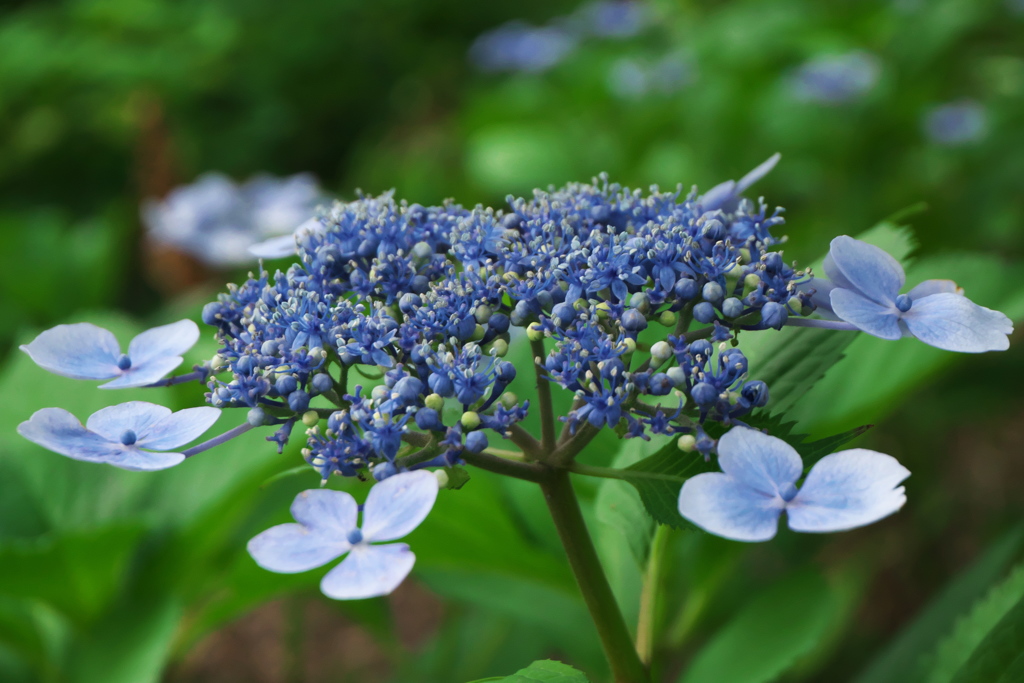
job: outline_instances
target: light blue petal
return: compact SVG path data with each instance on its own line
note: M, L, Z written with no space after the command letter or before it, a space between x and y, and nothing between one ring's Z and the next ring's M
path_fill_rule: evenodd
M154 452L144 451L135 446L131 447L121 446L116 454L112 455L103 461L107 464L130 471L155 471L165 469L179 464L185 460L185 456L181 453L167 452Z
M722 473L703 473L690 478L684 482L679 499L679 511L682 516L709 533L733 540L748 542L766 541L774 537L777 531L777 522L785 503L781 497L766 495Z
M720 208L735 199L736 195L736 182L732 180L728 180L713 187L697 199L698 203L704 212L713 211Z
M827 275L837 286L853 290L879 304L887 305L893 303L905 281L905 277L902 267L892 256L878 247L847 236L840 236L832 239L829 255L825 262L824 267Z
M111 332L90 323L79 323L67 325L59 325L41 333L30 343L19 347L40 366L56 374L77 379L106 379L118 376L121 372L117 365L120 349L118 342Z
M718 445L718 460L722 470L736 481L768 496L776 496L781 489L795 483L802 474L803 465L799 454L786 442L753 429L736 426L720 438Z
M294 519L307 527L325 535L346 539L349 533L357 528L358 505L353 497L345 492L326 489L310 489L302 492L296 496L291 507L291 512Z
M768 174L777 164L781 158L781 153L776 153L770 157L745 175L736 184L735 194L739 195L744 193L748 188Z
M133 430L137 437L149 431L155 425L172 414L170 409L156 404L140 401L132 401L101 409L88 418L86 425L88 429L113 442L120 444L122 436L126 430Z
M943 279L933 279L924 281L913 288L907 293L911 300L915 301L931 295L941 293L948 293L963 294L963 289L958 286L953 280Z
M34 413L29 420L20 424L17 429L18 433L25 438L49 450L74 459L95 462L103 462L109 457L118 455L120 451L120 441L113 442L86 429L74 415L61 408L45 408Z
M247 250L256 257L264 259L275 259L284 258L295 255L297 251L296 239L293 233L285 236L274 237L252 245Z
M300 524L283 524L271 528L257 535L247 543L247 550L259 566L271 571L281 573L294 573L306 571L319 567L347 552L350 546L345 537L337 537L312 530Z
M837 287L830 294L832 309L838 318L854 325L861 330L878 337L891 340L899 339L903 336L899 324L899 312L893 304L882 305L862 296L854 291Z
M898 485L911 474L892 456L864 449L852 449L826 456L814 465L797 495L786 507L789 525L794 531L811 532L832 532L855 528L875 522L899 510L906 501L904 488Z
M336 567L326 574L320 584L321 590L327 597L342 600L371 598L390 594L409 574L415 562L415 556L404 543L374 546L361 543L353 548L351 553Z
M132 362L132 369L140 369L151 361L177 357L180 364L180 356L193 347L199 337L199 329L195 322L188 319L184 319L177 322L152 328L137 335L129 344L128 355Z
M428 470L419 470L413 472L401 473L391 476L372 487L365 502L362 534L367 541L383 542L402 538L418 526L432 509L438 493L438 484L436 476Z
M186 409L176 412L163 418L145 430L137 433L138 440L137 445L141 448L160 451L176 449L196 439L208 430L217 420L222 412L218 409L206 406Z
M100 389L116 389L142 387L150 385L162 379L176 368L183 362L183 358L179 356L153 359L140 366L134 366L125 372L118 378L99 386Z
M1006 350L1009 346L1008 336L1013 330L1012 321L1002 313L977 305L962 295L951 293L939 293L914 301L910 310L903 314L902 318L910 332L921 341L944 350L971 353Z

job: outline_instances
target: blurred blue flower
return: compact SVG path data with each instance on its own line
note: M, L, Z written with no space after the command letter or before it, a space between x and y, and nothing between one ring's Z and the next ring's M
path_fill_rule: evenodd
M106 463L125 470L148 471L164 469L180 463L186 458L185 454L173 451L202 435L219 418L220 410L210 407L189 408L174 413L166 407L139 401L133 401L105 408L91 415L85 426L69 412L60 408L45 408L34 413L29 420L20 424L16 430L21 436L47 449L73 459L97 463Z
M781 153L776 153L749 172L738 181L731 180L725 181L713 187L698 198L698 202L704 211L713 211L720 209L728 213L734 211L742 194L750 187L769 173L777 164L781 157Z
M639 99L653 92L668 94L676 92L694 81L694 70L690 61L682 54L674 53L666 56L651 65L630 57L622 57L614 62L609 72L607 81L609 89L613 94L624 99Z
M898 339L904 336L913 336L928 344L945 350L973 353L1007 349L1009 345L1008 335L1013 331L1012 321L1002 313L978 305L968 300L951 280L931 280L923 282L905 294L899 293L905 282L905 274L899 263L882 249L847 236L834 238L823 267L833 286L828 291L831 310L839 319L852 324L861 330L884 339Z
M212 266L227 267L248 263L254 260L248 249L254 244L268 238L294 233L296 228L312 217L316 207L324 198L315 178L307 173L279 179L268 175L259 175L239 185L223 174L212 172L200 176L194 183L176 188L163 200L149 200L143 205L142 217L149 236L154 241L183 251Z
M644 2L632 0L596 0L582 6L577 15L583 23L584 30L591 35L602 38L622 39L637 35L650 24L652 17L651 8Z
M361 529L357 524L358 506L354 498L345 492L322 489L304 491L295 498L290 511L297 523L275 526L254 537L247 545L249 553L261 567L278 573L297 573L317 568L347 553L347 557L325 575L320 585L323 594L335 599L362 599L390 594L412 570L416 558L406 543L372 545L402 538L414 530L426 518L436 499L439 481L432 472L420 470L395 474L374 485L362 507L363 523Z
M579 40L571 32L557 26L534 27L520 21L513 21L478 36L470 48L469 57L476 67L485 72L515 72L540 73L558 64L576 49Z
M874 55L860 50L856 50L844 54L818 56L801 65L788 79L789 89L797 99L827 104L840 104L852 101L866 94L875 86L880 76L881 66L880 60Z
M111 332L90 323L59 325L41 333L30 343L19 347L40 366L54 373L77 379L114 379L100 387L108 389L138 387L153 384L183 363L182 355L195 344L199 336L198 326L190 320L186 319L177 322L149 329L131 340L127 354L122 354L117 340Z
M983 139L988 131L988 117L985 107L980 103L972 99L944 104L928 110L923 120L924 132L932 142L945 146L958 146Z
M852 449L825 456L813 466L799 490L796 485L803 474L803 463L799 454L785 441L745 427L735 427L724 435L718 442L718 459L723 472L697 474L683 484L678 503L680 515L710 533L734 540L752 542L769 540L776 535L779 515L786 510L789 527L795 531L818 533L848 530L875 522L899 510L906 501L904 488L898 485L911 474L891 456L864 449Z

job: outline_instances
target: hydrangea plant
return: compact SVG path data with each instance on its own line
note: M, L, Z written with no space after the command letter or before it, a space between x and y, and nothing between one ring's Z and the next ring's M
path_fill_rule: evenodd
M952 281L924 281L905 293L903 268L883 250L845 235L833 239L822 279L787 262L779 248L782 211L742 196L779 161L776 155L741 179L700 192L630 190L601 178L508 200L506 208L410 205L388 194L335 204L298 229L290 243L294 261L285 271L254 273L203 308L202 321L214 330L220 349L213 359L180 376L166 378L197 337L194 323L183 321L139 334L123 355L112 334L83 322L50 329L22 348L44 369L74 378L113 380L105 388L204 382L208 406L177 412L138 401L100 410L84 426L60 407L41 410L18 428L22 436L65 456L139 471L170 467L251 429L266 429L280 453L300 423L306 428L303 458L325 483L337 476L373 483L362 507L349 493L324 489L304 491L292 503L293 523L267 529L248 544L257 564L274 572L305 572L346 555L322 580L322 591L334 599L355 599L389 594L409 574L416 556L401 539L427 518L440 489L462 483L467 465L540 485L617 681L645 681L648 677L597 559L569 475L623 478L655 469L675 500L671 510L642 495L654 519L665 524L690 525L736 541L766 541L775 536L782 512L794 532L837 532L873 523L902 508L909 471L888 455L860 448L827 455L852 437L840 434L808 463L767 415L772 388L751 373L739 339L795 325L895 339L908 335L940 349L972 353L1006 349L1012 326L1007 316L972 303ZM668 438L669 446L625 471L582 464L576 459L606 429L622 439ZM240 426L183 451L228 408L246 411ZM537 388L530 401L508 390L519 373L530 373ZM518 345L528 345L533 367L517 367L508 354ZM572 398L568 411L556 416L552 394L560 389ZM523 424L531 413L540 417L536 434ZM359 377L379 379L372 388Z

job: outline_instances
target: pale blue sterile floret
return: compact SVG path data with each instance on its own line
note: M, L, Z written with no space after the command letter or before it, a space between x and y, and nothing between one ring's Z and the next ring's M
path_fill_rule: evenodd
M197 438L209 429L220 415L220 410L210 407L197 407L174 412L165 407L146 402L133 401L102 409L91 415L85 426L70 412L60 408L45 408L34 413L29 420L20 424L16 430L21 436L47 449L76 460L107 464L131 471L150 471L163 469L179 464L187 456L175 450Z
M77 379L112 380L100 387L109 389L139 387L149 385L159 381L183 362L182 355L195 344L199 336L199 329L193 321L187 319L150 329L133 338L126 354L122 353L116 338L111 332L90 323L59 325L41 333L30 343L19 347L40 366L56 374Z
M779 516L785 510L791 530L803 532L822 533L847 530L873 523L896 512L906 501L904 488L898 485L911 474L891 456L864 449L852 449L825 456L813 466L799 490L796 484L803 475L803 463L799 454L783 440L746 427L735 427L724 435L718 442L718 459L723 472L697 474L685 482L679 496L679 512L685 518L710 533L733 540L749 542L767 541L776 535Z
M828 296L828 307L836 317L874 336L892 340L910 335L930 345L949 351L975 353L1007 349L1013 328L1012 321L1002 313L980 306L967 299L951 280L931 280L923 282L905 294L899 294L905 282L904 270L895 259L880 248L847 236L832 239L830 251L823 268L831 283L815 280L810 283L818 288L814 298L815 303L823 303L826 291Z
M363 522L361 528L357 523L359 507L353 497L345 492L322 489L308 490L298 494L290 510L297 523L278 525L256 536L248 544L248 552L261 567L278 573L299 573L319 567L347 553L347 557L325 575L321 582L321 591L333 599L362 599L390 594L404 579L414 566L415 556L405 543L379 544L400 539L412 532L426 517L434 505L438 490L438 479L431 472L421 470L395 474L374 485L363 506Z

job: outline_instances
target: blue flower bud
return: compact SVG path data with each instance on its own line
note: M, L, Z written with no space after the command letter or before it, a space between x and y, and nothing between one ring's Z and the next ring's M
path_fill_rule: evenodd
M120 438L121 443L126 446L130 446L136 443L137 439L137 435L134 431L129 429L124 431L121 435Z
M372 468L372 475L376 481L382 481L385 479L398 473L397 467L392 462L383 462Z
M649 394L655 396L660 396L667 395L673 388L673 383L666 373L656 373L650 378L649 389Z
M463 319L454 325L449 326L449 333L460 341L468 341L473 335L476 329L477 325L475 318L470 316Z
M289 394L287 399L290 409L296 412L304 412L309 406L310 397L308 393L302 390L298 389Z
M426 276L418 275L413 278L410 288L412 292L420 294L426 293L429 290L430 282Z
M415 402L424 390L424 384L420 379L411 376L407 376L398 381L395 385L393 391L404 401L408 404Z
M525 300L520 300L514 308L510 317L511 323L516 326L525 326L532 319L534 315L528 304Z
M432 373L428 379L428 384L433 392L438 394L443 397L450 397L454 395L455 389L453 381L446 375L439 373Z
M403 294L399 300L399 310L407 315L411 315L422 305L422 300L420 296L409 291L408 293Z
M223 308L222 304L218 301L205 304L202 310L201 317L204 324L212 326L216 326L219 320L218 316L219 316Z
M127 370L131 367L132 363L130 357L126 354L121 354L118 358L116 362L118 368L122 370Z
M707 324L712 322L717 318L715 309L713 304L705 301L695 305L693 309L693 318L699 322Z
M624 330L628 332L638 332L647 328L648 324L645 316L639 310L630 308L624 312L621 320L621 324Z
M316 392L321 394L332 390L334 385L331 376L325 373L319 373L314 375L311 381L312 389Z
M502 227L508 230L515 230L519 229L523 222L523 220L518 214L510 213L503 216L501 220Z
M577 313L573 305L565 303L559 303L552 308L552 318L563 327L569 326L575 318Z
M256 369L257 365L255 358L249 355L243 355L235 362L234 369L237 374L250 375Z
M691 278L683 277L676 281L673 290L675 296L684 301L689 301L697 296L699 289L697 281Z
M726 233L725 228L721 221L715 219L711 219L705 223L701 231L702 237L716 242L724 238Z
M261 346L260 351L261 355L268 356L277 356L279 352L280 346L279 342L276 340L267 340Z
M275 387L281 396L287 396L297 389L298 385L297 379L292 375L285 375L276 379Z
M547 311L550 310L554 303L553 298L551 293L547 291L539 291L536 297L537 301L543 310Z
M722 305L722 310L724 315L729 318L735 318L741 316L745 308L741 300L735 297L730 297L725 299Z
M767 404L769 397L769 392L768 387L765 382L758 380L745 383L741 391L741 396L749 403L751 407L762 407Z
M688 347L689 352L694 355L700 355L706 360L713 354L713 346L708 340L702 339L693 341Z
M635 292L630 299L630 307L638 310L645 314L649 312L651 306L649 297L644 292Z
M665 374L668 376L674 387L679 388L685 385L686 377L686 372L681 366L675 366L668 369Z
M707 382L700 382L695 384L691 391L691 397L698 406L705 407L712 405L718 400L719 393L713 385Z
M502 313L498 313L491 316L488 322L488 326L498 334L502 334L508 331L510 323L508 316Z
M777 302L769 301L762 307L762 320L766 326L776 329L781 329L785 324L788 318L788 313L785 307Z
M473 453L478 453L484 450L488 447L488 439L486 435L483 431L475 431L467 435L465 442L465 449Z
M415 414L415 423L421 429L427 431L444 431L445 427L442 422L438 411L430 408L421 408Z
M705 283L702 289L702 296L704 300L713 304L718 304L724 299L724 290L722 286L716 282L713 281Z
M374 236L370 236L363 240L358 246L356 251L358 256L369 259L375 256L379 245L379 240Z
M352 545L360 544L363 540L363 535L360 529L357 528L350 531L347 536L347 541Z
M769 252L763 257L763 261L766 271L773 274L778 273L784 268L784 262L781 254L777 252Z
M251 426L256 427L262 426L266 421L268 416L263 408L256 407L249 410L247 416L247 421Z
M897 309L901 312L906 312L910 310L912 306L912 299L906 294L901 294L896 297L895 301L895 305Z
M507 383L512 381L516 376L516 368L511 362L503 361L497 365L496 376L499 381Z

